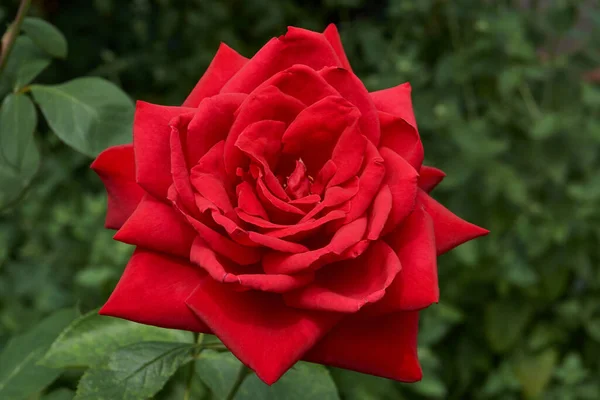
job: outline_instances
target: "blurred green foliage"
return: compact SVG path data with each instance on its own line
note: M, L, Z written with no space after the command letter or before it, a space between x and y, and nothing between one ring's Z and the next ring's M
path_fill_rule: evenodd
M41 74L43 83L57 83L83 75L102 76L121 86L132 98L164 104L180 104L200 76L222 40L249 57L270 37L282 34L288 24L322 31L328 22L337 22L353 69L371 90L410 81L427 163L442 169L449 175L433 195L461 216L491 230L489 237L462 246L439 260L441 303L421 313L420 353L425 375L422 383L408 385L334 369L331 373L343 399L532 399L581 400L600 397L600 86L581 78L585 72L600 66L600 9L586 11L594 26L588 33L575 30L580 1L556 0L542 10L520 9L512 1L430 0L211 0L115 0L73 1L54 0L35 3L34 12L55 24L67 37L70 55ZM106 199L100 181L89 170L90 159L71 150L43 128L39 134L42 156L40 171L22 203L0 216L0 348L14 335L21 334L53 310L76 304L85 311L100 305L113 288L132 249L111 240L112 233L102 228ZM56 399L74 388L79 374L64 374L54 385ZM162 393L162 398L181 398L180 385L188 377L177 375ZM568 36L582 44L571 51L556 51L558 43ZM2 26L13 17L16 3L0 6Z

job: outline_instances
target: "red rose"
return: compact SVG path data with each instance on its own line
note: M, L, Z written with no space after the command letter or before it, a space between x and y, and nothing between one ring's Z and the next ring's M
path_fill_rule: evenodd
M445 176L440 170L422 165L423 151L412 109L409 84L370 93L352 72L335 26L330 25L323 34L296 28L270 41L250 60L223 44L203 77L180 108L138 102L135 116L133 145L116 146L103 152L92 166L105 183L109 197L107 227L118 229L114 239L137 246L122 278L101 313L147 324L214 334L267 384L273 383L299 359L351 369L403 381L416 381L422 377L416 350L418 311L438 301L436 255L488 232L457 217L426 194Z

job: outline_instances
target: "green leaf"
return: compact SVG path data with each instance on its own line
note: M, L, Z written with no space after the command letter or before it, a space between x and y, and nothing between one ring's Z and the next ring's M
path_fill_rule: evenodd
M61 389L56 390L42 397L41 400L71 400L74 398L75 394L73 391L65 388L61 388Z
M85 77L76 79L60 85L51 86L39 85L32 85L31 90L35 100L40 107L53 132L68 145L85 154L94 157L109 146L131 142L134 105L129 97L115 85L103 79L95 77Z
M51 58L37 46L34 43L29 37L23 36L19 36L16 40L4 70L0 76L0 96L11 91L17 91L28 84L44 70L51 63Z
M37 114L33 102L24 94L11 94L4 99L0 111L0 208L14 201L30 183L38 170L40 157L34 139L34 133L37 123Z
M493 350L498 353L502 353L507 351L516 343L532 316L532 310L530 306L518 303L496 302L487 306L485 313L485 333L489 343Z
M110 355L106 363L90 368L83 376L78 386L75 400L123 400L146 399L157 393L180 366L192 359L193 344L189 344L162 342L145 342L133 344L119 349Z
M199 358L196 362L195 369L197 375L211 391L215 400L226 399L243 365L234 355L228 352L217 352L210 350L203 350Z
M334 382L326 368L320 365L299 362L291 369L277 382L271 386L265 384L254 374L248 376L241 385L233 400L277 400L281 399L292 400L339 400L339 396Z
M541 395L552 377L552 373L556 364L558 356L557 352L553 349L549 349L539 354L527 356L523 355L519 357L514 366L515 374L521 385L526 399L536 399Z
M23 21L21 28L34 42L38 46L52 56L59 58L65 58L67 55L67 41L63 34L53 25L39 18L26 17Z
M59 333L76 315L73 309L59 311L43 320L36 326L23 335L12 338L0 354L0 398L15 400L26 399L42 390L56 379L63 371L35 365Z
M64 330L52 345L40 363L46 366L58 368L71 367L80 367L97 365L103 362L109 354L121 347L144 341L181 342L189 343L193 342L193 336L191 332L167 329L144 325L121 319L98 315L97 311L93 311L76 320Z
M343 369L333 368L331 373L343 398L347 400L397 400L401 398L397 386L394 381L387 379Z

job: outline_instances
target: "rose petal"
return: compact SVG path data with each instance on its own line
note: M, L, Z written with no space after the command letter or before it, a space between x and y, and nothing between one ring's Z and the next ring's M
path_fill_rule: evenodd
M262 177L258 177L256 184L256 192L263 205L273 222L282 223L293 223L297 221L306 214L304 211L299 208L288 203L273 195L267 187Z
M299 28L289 27L285 35L272 39L261 49L252 58L222 89L222 93L250 93L263 82L275 74L297 64L302 64L317 70L327 66L342 66L332 47L322 34Z
M204 280L188 299L187 304L213 331L237 358L254 370L259 378L269 385L275 382L339 321L340 315L336 314L293 309L285 305L279 295L255 291L235 292L214 281Z
M240 265L249 265L257 263L261 258L262 254L260 250L254 247L250 247L242 245L228 238L213 230L201 222L191 217L186 215L187 218L190 223L204 241L212 249L217 253L227 258Z
M392 210L393 198L391 191L388 185L382 185L372 204L367 231L367 239L374 241L379 238L383 229Z
M323 259L333 259L361 240L366 230L367 223L366 218L361 218L341 227L334 235L329 243L324 247L304 253L290 254L275 252L270 252L265 254L262 260L263 268L267 274L291 274L319 267L317 263Z
M210 279L204 272L182 259L138 248L133 254L119 282L106 303L100 310L100 314L129 320L140 323L158 326L166 328L187 330L198 332L211 333L210 329L186 306L186 300L201 281Z
M360 130L365 137L377 146L380 138L380 125L377 110L364 85L357 76L347 69L329 67L319 71L319 74L348 101L356 106L361 113L359 124Z
M360 169L363 162L366 145L366 138L362 134L357 122L344 130L337 142L332 152L331 161L336 165L336 172L326 185L329 187L341 184L345 182L349 179L356 176Z
M310 220L271 231L266 233L266 235L274 237L285 238L296 241L300 240L313 233L327 223L344 218L346 214L340 210L334 210L317 219Z
M103 182L106 189L108 201L105 223L105 227L111 229L119 229L135 209L141 200L144 194L143 190L135 181L135 164L133 146L129 144L111 147L101 152L91 166Z
M308 66L300 64L296 64L289 68L276 74L259 86L258 90L265 86L274 86L280 89L284 93L297 99L308 106L328 96L335 95L339 96L338 92L322 77L315 70Z
M321 195L331 179L335 175L337 171L337 167L334 162L330 158L323 166L319 171L315 180L311 186L311 193Z
M188 165L192 167L217 143L222 140L225 140L234 121L234 115L248 95L236 93L234 94L222 94L204 99L200 104L194 116L188 126L186 144L185 148L187 156Z
M304 216L300 222L304 222L314 217L327 208L335 207L347 202L357 194L359 189L359 180L356 176L353 180L347 181L344 185L331 187L327 189L322 202L317 205L314 209Z
M186 99L183 104L184 107L198 107L202 100L207 97L216 95L229 80L234 75L247 63L248 59L242 56L225 44L221 43L215 56L204 74Z
M236 189L238 204L239 209L245 213L252 216L261 218L267 220L268 216L256 194L254 189L250 183L244 181L237 186Z
M371 204L376 194L377 194L386 174L385 162L373 144L369 142L367 142L363 169L359 177L358 191L352 199L350 209L344 223L350 222L363 215Z
M405 382L413 382L418 381L423 377L417 353L418 312L402 312L383 316L364 316L360 313L346 318L321 340L305 355L304 360L342 368Z
M290 307L349 313L354 313L361 309L365 304L378 302L385 294L386 288L391 284L401 268L400 260L391 248L383 241L377 241L371 245L363 255L355 259L343 261L329 265L319 270L316 274L314 282L304 287L284 294L284 300Z
M432 167L426 166L422 166L420 170L419 175L418 184L421 189L428 193L432 191L444 178L447 175L439 169Z
M308 179L306 166L299 160L297 160L295 169L289 176L287 180L287 186L285 189L286 193L293 199L298 199L306 197L309 193L311 183L309 179Z
M261 166L265 182L272 193L281 199L285 200L289 199L285 191L271 170L276 167L281 148L281 138L286 128L286 124L280 121L264 120L249 124L240 135L234 145L245 154L253 161Z
M432 218L435 234L435 240L438 256L463 243L481 236L487 235L489 231L464 220L454 214L420 189L417 194L417 201Z
M227 172L231 175L235 175L237 168L242 167L248 164L248 160L241 151L235 145L241 133L252 123L264 120L282 121L288 124L304 109L305 105L295 98L285 94L277 88L273 86L266 86L250 94L239 108L237 116L226 139L225 150L225 164Z
M417 126L412 105L411 93L412 89L410 83L407 82L395 87L369 93L377 109L403 119L416 130Z
M331 45L338 57L340 61L342 67L352 72L352 69L344 50L339 33L336 26L333 24L329 24L323 33L323 34L327 40Z
M290 125L283 136L283 153L292 154L302 159L311 174L318 172L325 163L330 159L334 147L338 139L344 130L355 123L360 116L359 110L347 101L339 96L329 96L304 109Z
M389 186L393 198L392 207L384 232L389 232L395 228L414 208L417 191L417 181L418 175L412 166L401 157L391 150L385 147L378 150L385 161L386 175L385 183Z
M171 128L169 124L175 117L196 111L192 108L161 106L137 101L133 127L133 141L136 165L136 182L149 193L158 198L166 198L168 190L172 183L170 152L170 146Z
M192 118L193 114L183 114L176 117L170 122L171 130L170 144L171 152L171 171L173 184L178 194L178 200L183 207L190 213L195 214L196 208L194 196L190 179L189 168L187 163L184 149L185 141L187 134L187 128L189 123Z
M424 149L417 130L403 119L399 118L387 113L379 112L379 116L381 124L381 141L380 146L389 148L402 157L418 171L421 167L424 156Z
M196 234L183 217L168 204L162 202L147 194L130 217L114 236L115 240L134 245L158 252L162 252L186 258L189 257L190 248Z
M398 256L402 265L402 269L390 287L387 288L385 297L380 301L364 310L370 313L375 314L389 313L401 311L419 310L439 301L439 295L436 248L433 225L431 218L423 209L417 208L403 223L398 229L387 236L386 240Z
M301 287L309 283L315 277L313 272L294 275L267 275L260 273L250 273L247 271L242 271L248 267L241 268L232 266L231 263L219 256L199 237L197 237L192 247L190 257L191 261L206 270L209 275L218 282L236 284L252 289L257 290L277 293L281 293Z

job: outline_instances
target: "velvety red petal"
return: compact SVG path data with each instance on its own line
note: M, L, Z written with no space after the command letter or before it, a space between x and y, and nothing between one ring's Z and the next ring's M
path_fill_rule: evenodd
M179 329L197 332L211 333L209 328L186 306L186 300L201 281L210 279L203 271L182 259L138 248L133 254L119 282L107 302L100 310L100 314L121 318L141 323L173 329Z
M364 310L374 314L389 313L400 311L419 310L439 301L439 295L436 248L433 225L431 218L423 209L417 208L403 223L397 230L386 237L386 241L397 254L402 265L402 269L390 287L387 288L385 297L379 302Z
M229 92L250 93L263 82L275 74L297 64L305 65L315 70L330 66L341 66L340 62L332 47L322 34L299 28L289 27L285 35L272 39L260 50L252 58L222 89L223 93Z
M187 160L190 167L194 166L215 144L222 140L225 140L234 121L234 114L246 98L246 94L233 93L231 94L222 94L204 99L200 104L194 116L188 125L186 145L184 146L187 154Z
M130 217L114 236L115 240L145 248L151 250L170 254L187 258L196 233L187 222L171 205L158 200L147 194Z
M221 43L215 56L208 67L206 71L182 105L188 107L197 107L204 98L216 95L229 80L234 75L247 63L248 59L242 56L225 44Z
M334 147L338 139L344 130L355 123L360 116L359 110L346 100L338 96L329 96L304 109L290 125L283 136L283 153L292 154L302 159L310 172L316 174L330 158Z
M333 150L331 158L337 169L335 173L327 184L327 187L338 185L357 175L362 165L363 161L366 144L366 138L361 133L361 131L357 123L346 128L338 140Z
M370 93L372 99L377 109L401 118L405 120L409 124L417 130L417 126L412 105L411 93L412 89L410 84L408 82L398 86Z
M166 198L168 190L172 183L170 152L171 127L169 123L177 116L196 111L192 108L161 106L137 101L133 129L133 139L136 167L136 182L149 193L158 198Z
M379 238L383 229L392 210L393 198L391 191L388 185L382 185L372 204L369 219L367 230L367 239L374 241Z
M322 77L315 70L308 66L300 64L297 64L289 68L276 74L259 86L258 91L264 86L274 86L280 89L284 93L297 99L308 106L328 96L335 95L339 96L338 92Z
M255 190L250 183L245 181L237 185L236 189L238 204L239 209L246 214L256 217L259 217L267 221L268 216L256 194Z
M252 123L264 120L282 121L288 124L295 119L298 114L305 108L305 105L295 98L285 94L277 88L273 86L265 86L249 95L239 108L237 116L226 139L225 152L225 164L227 172L231 175L235 175L237 168L247 166L248 164L248 159L235 145L241 133Z
M385 162L386 174L385 182L389 186L393 199L391 211L384 231L389 232L398 225L414 208L417 191L417 181L418 175L416 171L408 162L391 150L387 148L378 149Z
M432 167L426 166L422 166L419 173L418 186L423 190L428 193L432 191L444 178L447 175L439 169Z
M359 121L360 130L373 144L378 145L380 138L380 127L378 113L368 91L358 77L348 70L340 68L325 68L319 72L330 85L334 88L347 100L354 105L360 110L361 114Z
M329 182L336 173L337 171L337 167L334 162L330 159L325 163L319 171L315 180L311 186L311 193L321 195L327 186Z
M381 124L381 141L380 146L389 148L394 151L402 157L418 171L420 170L424 156L424 149L417 130L403 119L384 112L379 112L379 116Z
M287 185L285 189L286 193L293 199L297 199L306 197L309 193L311 184L309 179L307 175L307 170L305 164L299 160L296 160L296 166L294 170L287 179Z
M291 274L315 268L320 266L317 262L324 258L334 260L336 256L340 255L345 251L360 241L365 233L367 222L366 218L359 218L352 222L341 227L333 236L329 244L322 248L303 253L290 254L275 252L270 252L265 254L262 260L263 267L267 274Z
M367 210L378 192L386 174L385 162L373 144L367 141L363 171L359 175L358 193L353 197L350 210L344 222L350 222L363 215Z
M256 184L256 192L261 202L273 222L282 223L292 223L297 221L306 214L303 210L284 201L274 195L267 187L262 177L258 178Z
M457 216L435 200L422 190L418 190L417 201L431 217L433 221L437 254L440 255L463 243L481 236L487 235L489 231L466 221Z
M342 67L352 72L352 69L343 47L339 33L336 26L333 24L329 24L323 33L323 34L327 40L331 45L338 57L341 63Z
M135 209L141 200L145 192L135 181L135 164L133 146L128 144L108 148L98 155L91 167L98 175L103 182L106 189L108 199L107 212L105 223L105 227L111 229L119 229Z
M413 382L418 381L423 377L417 354L418 312L402 312L383 316L363 316L361 313L347 317L313 347L304 359L309 361L356 371L404 382Z
M285 305L279 295L255 291L235 292L214 281L204 280L188 299L187 304L212 330L237 358L256 372L257 376L269 385L275 382L339 321L340 317L338 314L293 309Z
M261 166L265 182L272 193L281 199L288 200L287 194L271 170L276 166L279 157L281 146L281 138L286 128L286 124L280 121L266 120L262 120L248 125L240 135L234 145L245 154L253 161Z
M189 216L186 216L189 222L199 234L202 239L217 253L227 258L240 265L249 265L257 263L261 258L262 255L260 250L254 247L250 247L242 245L228 238L213 230L201 222Z
M251 273L255 271L243 271L248 267L233 267L231 263L219 256L198 236L193 244L190 256L191 261L206 270L209 275L218 282L239 285L251 289L277 293L281 293L301 287L311 282L315 274L311 272L302 274L290 275L269 275L258 273Z
M344 218L346 214L340 210L333 210L322 217L304 222L273 230L265 234L270 236L282 238L288 238L288 240L300 240L309 234L313 233L327 223Z
M320 203L302 218L300 222L304 222L314 217L327 208L335 207L347 202L355 197L359 190L359 178L355 177L340 186L334 186L327 189L322 202Z
M170 123L171 127L170 147L171 149L171 171L173 184L177 193L177 197L180 207L185 208L187 212L195 214L196 208L194 194L190 180L189 168L187 162L184 148L185 144L184 141L187 135L187 128L189 123L192 118L193 114L183 114L173 119Z
M198 193L215 205L225 213L229 213L233 212L233 206L231 200L232 194L227 190L230 185L225 169L223 161L224 145L224 140L216 144L203 156L198 164L192 168L190 178L191 184Z
M365 304L378 302L385 294L386 288L391 284L401 268L400 261L394 251L384 241L377 241L372 244L366 252L356 259L342 261L338 263L331 264L317 271L314 282L302 288L284 294L284 300L290 307L301 308L348 313L354 313L361 309Z

